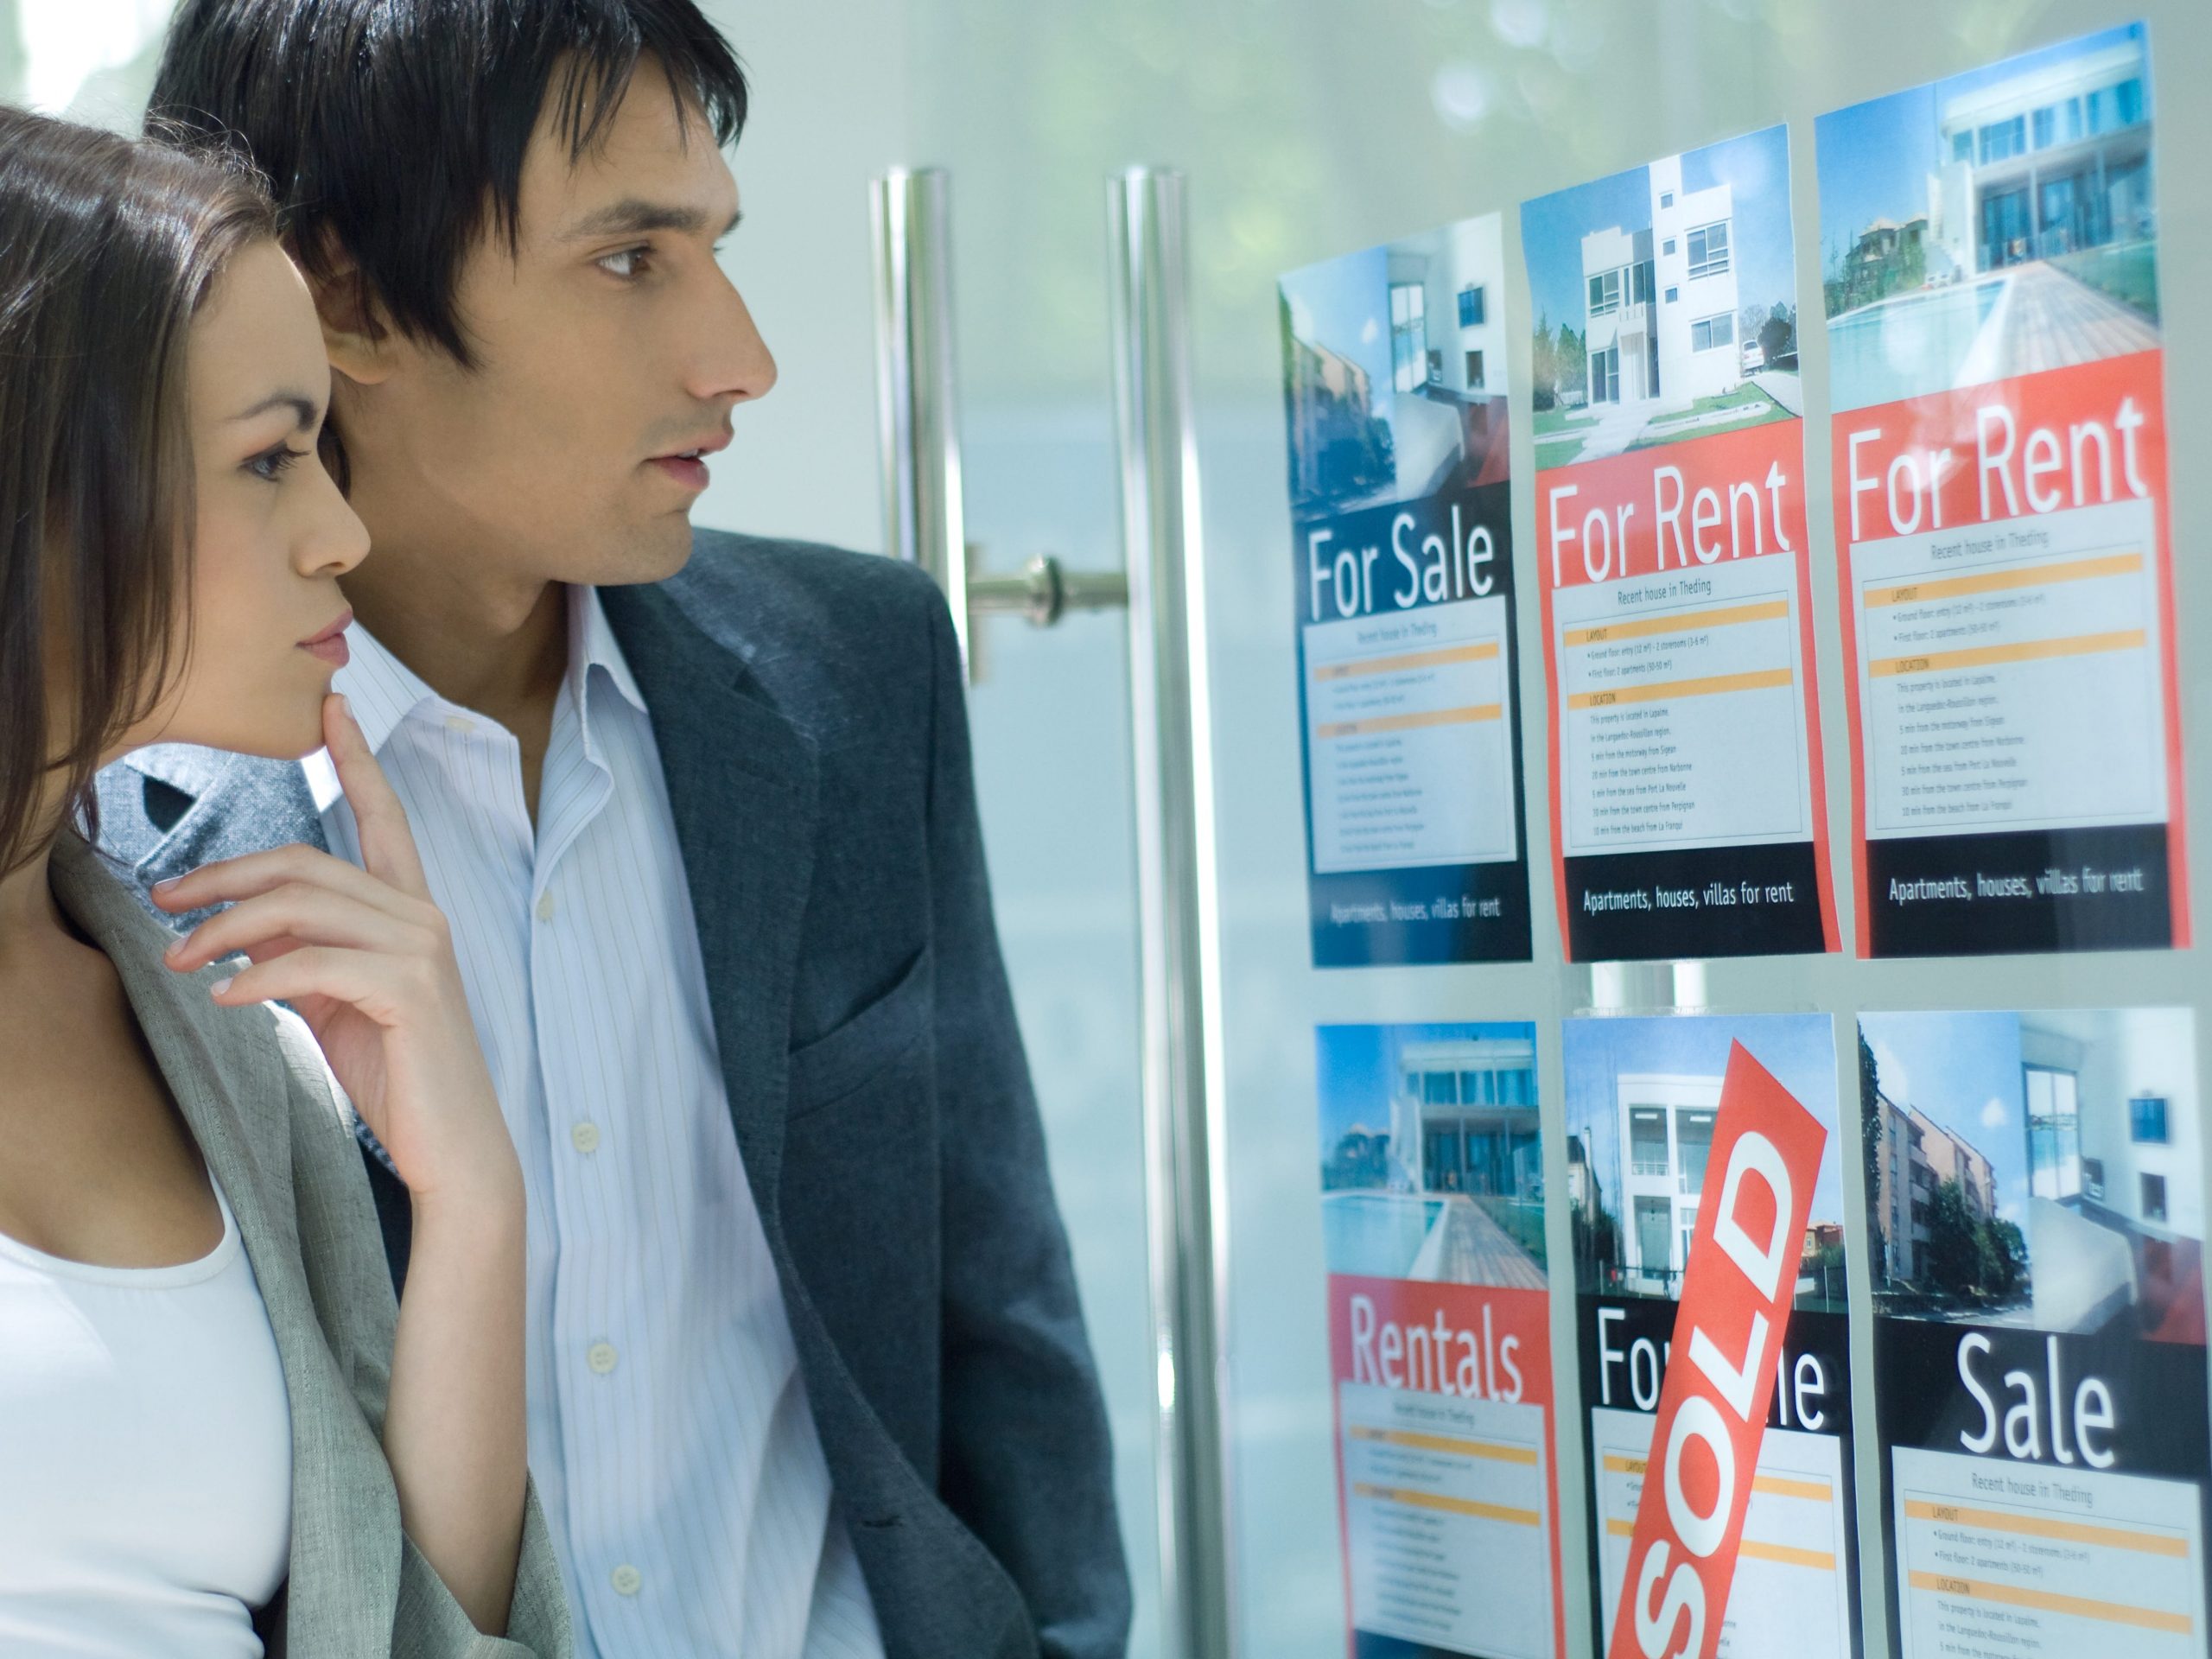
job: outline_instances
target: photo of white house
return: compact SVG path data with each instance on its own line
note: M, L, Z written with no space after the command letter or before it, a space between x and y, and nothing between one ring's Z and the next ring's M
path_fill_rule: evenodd
M1536 315L1534 359L1537 463L1545 468L1801 414L1785 130L1779 127L1681 155L1523 205L1523 232Z
M1840 1312L1847 1300L1832 1025L1822 1014L1578 1019L1567 1021L1564 1047L1569 1203L1578 1284L1584 1294L1677 1298L1700 1206L1713 1186L1709 1165L1732 1046L1739 1043L1830 1130L1801 1252L1795 1305Z
M1302 514L1340 512L1432 497L1446 490L1503 480L1508 465L1506 343L1503 331L1502 223L1493 215L1459 222L1287 274L1280 280L1294 506Z
M1821 117L1817 124L1824 289L1835 407L1849 410L2151 348L2159 342L2152 109L2147 37L2133 23Z
M1646 169L1651 200L1649 227L1631 232L1616 226L1592 232L1581 239L1582 267L1586 294L1586 388L1589 404L1656 403L1667 397L1695 398L1723 396L1743 384L1743 361L1737 345L1738 281L1732 252L1733 194L1726 181L1694 192L1683 189L1680 156L1656 161Z

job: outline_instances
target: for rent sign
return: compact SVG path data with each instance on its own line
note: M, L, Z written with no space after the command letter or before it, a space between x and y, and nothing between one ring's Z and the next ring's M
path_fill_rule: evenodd
M1699 1205L1673 1344L1688 1363L1668 1363L1628 1562L1628 1617L1615 1621L1611 1659L1713 1659L1716 1654L1799 1272L1826 1134L1823 1125L1738 1044L1731 1049L1707 1168L1720 1172L1719 1186Z

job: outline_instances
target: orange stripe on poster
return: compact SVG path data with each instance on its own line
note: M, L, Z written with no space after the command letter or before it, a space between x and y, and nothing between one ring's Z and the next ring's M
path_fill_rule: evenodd
M1568 699L1568 709L1575 710L1786 687L1794 683L1792 670L1783 668L1628 686L1617 690L1573 694Z
M2187 1558L2190 1549L2187 1540L2183 1537L2056 1518L1952 1504L1918 1499L1908 1499L1906 1509L1908 1517L1977 1529L2088 1543L2177 1558Z
M1353 1488L1356 1495L1378 1501L1530 1527L1540 1526L1542 1516L1536 1510L1463 1499L1412 1489L1394 1488L1358 1482Z
M1478 723L1501 719L1503 713L1502 704L1490 703L1456 709L1382 716L1325 724L1317 728L1317 737L1326 740L1465 723Z
M2132 1605L1914 1570L1909 1576L1912 1588L1965 1599L2034 1609L2150 1630L2187 1635L2196 1629L2190 1616Z
M1869 663L1869 674L1874 677L1898 677L2019 662L2045 660L2145 648L2149 639L2145 630L2137 629L1878 659Z
M1354 1426L1346 1431L1350 1439L1533 1466L1540 1461L1535 1447L1507 1445L1414 1432Z
M1405 671L1458 663L1495 659L1501 654L1498 642L1491 641L1459 646L1445 647L1397 655L1319 665L1312 672L1316 683L1390 672Z
M1872 587L1864 594L1863 603L1869 608L2132 574L2143 569L2143 555L2135 552L1946 578Z
M1786 599L1719 607L1671 616L1656 616L1566 630L1562 643L1571 647L1655 636L1662 636L1758 621L1787 619L1790 610Z

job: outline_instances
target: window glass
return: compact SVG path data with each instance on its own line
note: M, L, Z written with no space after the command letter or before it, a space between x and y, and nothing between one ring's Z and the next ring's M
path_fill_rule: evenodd
M1390 294L1394 384L1399 391L1414 391L1427 382L1428 371L1425 311L1425 290L1420 283L1392 284Z
M2166 1098L2160 1096L2139 1096L2130 1101L2131 1130L2133 1140L2139 1143L2166 1144L2169 1139Z
M1688 234L1688 275L1693 278L1723 273L1730 268L1729 252L1730 249L1729 227L1726 220L1691 231Z

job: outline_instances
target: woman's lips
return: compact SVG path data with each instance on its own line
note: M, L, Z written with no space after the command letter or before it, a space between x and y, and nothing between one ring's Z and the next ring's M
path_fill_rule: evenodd
M300 648L335 669L346 667L350 659L350 652L344 633L354 620L350 607L322 631L299 643Z

